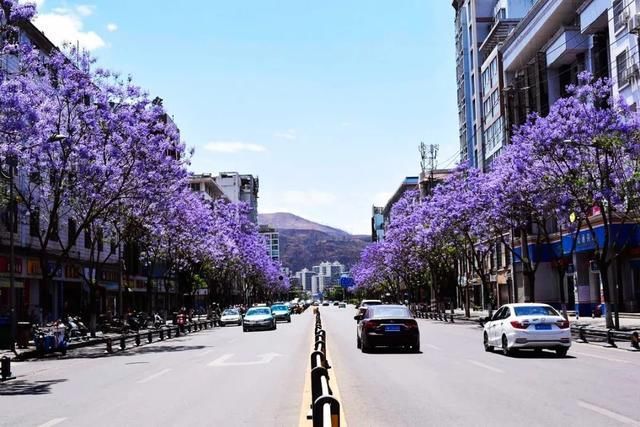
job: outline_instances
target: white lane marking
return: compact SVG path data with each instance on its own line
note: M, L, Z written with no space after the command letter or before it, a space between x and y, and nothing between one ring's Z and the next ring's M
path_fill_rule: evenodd
M227 354L220 357L214 360L207 365L210 366L218 367L235 366L245 366L267 364L276 358L282 356L277 353L267 353L258 356L258 360L254 361L242 362L228 362L228 360L232 358L234 354Z
M439 351L443 349L441 348L431 344L424 344L424 347L426 347L434 350L438 350Z
M504 371L500 369L484 364L483 363L471 360L468 360L468 362L472 364L486 369L497 373L504 373Z
M632 419L620 414L598 406L582 401L578 400L577 402L580 407L587 409L600 414L621 423L634 426L640 426L640 421Z
M40 425L37 427L51 427L61 423L68 419L65 417L61 418L58 418L52 419L47 422Z
M621 363L637 365L637 364L631 361L620 359L602 356L587 353L579 352L572 351L571 354L583 356L590 357L598 359Z
M163 370L158 372L150 376L145 378L138 381L136 382L139 384L147 383L148 382L167 373L171 371L171 369L165 369Z

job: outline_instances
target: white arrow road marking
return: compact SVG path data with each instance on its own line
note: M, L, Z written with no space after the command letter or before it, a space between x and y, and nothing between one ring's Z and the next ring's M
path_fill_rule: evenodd
M207 365L209 366L219 367L234 366L245 366L267 364L274 360L276 358L282 356L277 353L266 353L259 356L258 360L245 362L228 362L228 360L232 358L235 354L226 354L214 360Z
M640 422L604 408L594 405L578 400L577 402L579 406L597 413L612 419L618 422L623 424L636 426L640 426Z
M56 419L52 419L45 423L38 426L39 427L52 427L66 420L68 418L54 418Z
M147 383L148 382L167 373L171 371L171 369L165 369L163 370L158 372L150 376L145 378L138 381L136 382L139 384Z

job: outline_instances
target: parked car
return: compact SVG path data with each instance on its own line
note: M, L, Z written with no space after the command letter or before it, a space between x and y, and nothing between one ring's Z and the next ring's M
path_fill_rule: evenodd
M334 301L333 304L333 306L339 306L339 301Z
M342 302L341 301L338 305L339 308L346 308L346 303Z
M494 347L501 348L504 355L511 355L520 349L533 349L539 351L543 349L550 349L555 350L556 354L562 357L566 355L571 345L571 338L570 323L552 307L546 304L532 303L521 303L519 304L507 304L498 309L491 318L485 319L483 338L485 351L493 351Z
M383 301L379 300L362 300L356 309L358 309L357 314L362 316L365 312L367 307L370 306L377 305L381 305Z
M322 306L328 306L331 304L327 301L324 301L322 304Z
M246 313L243 320L243 331L245 332L256 329L275 330L277 327L275 318L272 313L271 309L268 307L252 307Z
M280 305L274 305L270 308L276 321L281 320L289 322L291 322L291 314L289 309L286 305L282 304L278 304Z
M353 318L358 321L357 332L357 346L364 353L368 352L374 348L379 346L392 347L401 347L410 349L414 352L420 352L420 337L418 324L407 307L402 305L374 305L367 306L363 315L358 314Z
M238 309L226 309L222 314L219 321L220 326L225 326L229 324L235 324L239 326L242 325L242 317Z

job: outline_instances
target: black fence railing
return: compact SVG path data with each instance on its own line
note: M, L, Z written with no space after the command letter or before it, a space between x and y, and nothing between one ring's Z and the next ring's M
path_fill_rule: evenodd
M340 404L334 395L329 383L330 378L328 372L330 368L326 357L327 337L326 332L322 327L322 323L319 310L315 310L315 316L314 343L313 350L310 356L311 360L311 389L312 395L311 410L307 418L312 419L314 427L340 427Z

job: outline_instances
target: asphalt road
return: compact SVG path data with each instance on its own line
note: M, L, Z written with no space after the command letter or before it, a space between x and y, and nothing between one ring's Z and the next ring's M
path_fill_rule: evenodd
M323 325L327 332L327 343L333 373L332 381L337 381L341 396L341 403L349 426L539 426L572 425L589 426L640 425L640 353L573 342L567 358L557 358L554 353L545 351L540 356L523 352L517 357L506 357L498 353L484 353L480 327L470 324L448 324L427 320L418 320L421 334L421 354L379 351L372 354L363 354L356 347L356 328L353 306L347 308L321 307Z
M18 378L0 385L0 425L5 426L153 426L294 426L298 424L305 377L312 338L313 316L308 312L299 316L293 316L292 323L278 323L277 331L258 331L244 334L239 326L219 328L148 345L106 357L95 358L96 352L81 352L64 359L12 363L12 371Z

